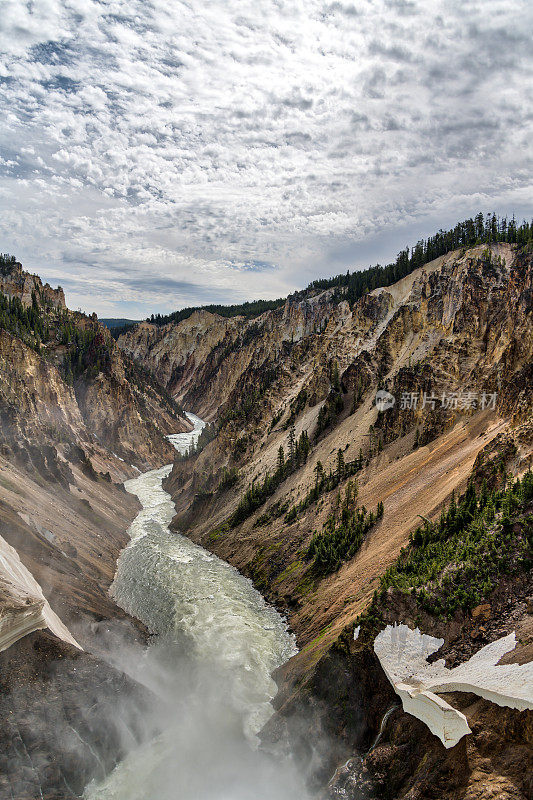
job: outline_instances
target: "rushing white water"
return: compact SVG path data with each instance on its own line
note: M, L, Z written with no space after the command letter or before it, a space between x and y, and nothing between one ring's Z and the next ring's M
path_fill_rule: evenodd
M167 437L177 450L182 454L187 453L191 446L197 444L200 434L206 423L197 416L190 412L186 412L186 415L194 427L191 432L172 434Z
M167 466L136 477L125 484L128 491L137 495L143 507L130 527L131 541L119 558L112 592L119 605L147 625L159 637L136 661L131 672L162 698L166 708L162 735L130 754L101 786L89 785L85 796L91 800L249 800L260 798L271 800L305 796L305 792L291 765L275 763L272 758L255 749L256 735L273 711L270 702L277 690L270 673L296 652L294 639L289 633L284 620L235 569L181 535L169 532L168 525L174 514L174 505L161 484L172 468ZM179 451L184 452L199 434L204 424L199 418L189 415L195 431L169 437Z

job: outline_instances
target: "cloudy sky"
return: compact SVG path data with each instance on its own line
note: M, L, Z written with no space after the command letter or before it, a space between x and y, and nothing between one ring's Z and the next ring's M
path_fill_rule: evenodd
M140 317L193 304L280 296L319 277L392 259L399 248L480 210L532 214L532 60L533 4L525 0L142 0L4 0L0 17L0 251L15 253L26 267L66 290L68 305L108 316Z

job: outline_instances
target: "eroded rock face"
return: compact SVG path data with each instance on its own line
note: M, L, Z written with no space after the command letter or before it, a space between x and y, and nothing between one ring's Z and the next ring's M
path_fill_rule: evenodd
M227 336L231 339L237 335L242 324L241 320L223 318L204 311L196 312L189 318L178 325L172 324L160 327L144 322L136 326L133 331L123 334L118 341L119 346L127 353L141 363L155 375L162 385L166 386L175 393L183 395L188 383L202 366L210 354Z
M148 323L142 323L120 337L118 341L119 346L154 374L180 401L184 407L194 409L204 418L222 409L230 399L234 390L242 389L241 379L249 371L282 361L290 349L330 323L335 329L350 313L347 303L342 303L336 307L335 320L330 322L332 312L331 291L326 291L314 297L290 297L284 306L264 314L256 320L246 320L241 317L227 319L205 311L196 312L186 320L159 328Z
M448 253L410 274L396 284L369 292L350 309L346 303L334 301L332 292L301 293L288 299L285 305L253 320L228 319L200 311L187 320L160 328L144 322L119 338L119 346L153 372L184 405L206 419L227 420L216 443L212 444L212 459L199 459L194 485L206 487L211 471L216 485L220 469L248 461L251 448L262 439L273 419L288 420L289 416L312 434L320 405L328 399L335 362L339 372L343 396L341 418L364 406L370 418L375 390L382 388L395 396L396 404L370 421L383 445L418 427L420 444L425 445L461 419L479 411L482 396L495 398L493 410L522 419L531 406L533 357L532 314L533 259L530 252L518 252L513 245L497 244ZM441 398L455 393L475 396L475 406L441 408ZM401 403L403 395L414 398L407 407Z
M41 630L28 635L0 654L0 797L30 800L72 800L81 796L85 787L92 779L101 780L129 750L156 733L152 723L143 723L157 707L157 699L149 692L101 660L78 650Z
M24 306L29 306L32 302L32 292L36 293L40 300L56 308L65 308L65 299L62 287L54 289L47 283L43 285L42 281L37 275L33 275L24 270L19 262L0 265L0 292L10 297L18 297Z
M24 271L18 261L0 265L0 292L11 298L18 298L24 306L35 304L42 330L40 334L18 336L0 329L0 444L31 461L30 447L56 446L59 441L85 448L87 457L91 459L91 446L102 445L139 469L147 469L172 460L173 449L165 438L168 433L190 429L189 424L160 386L142 372L116 345L109 331L98 323L97 317L67 310L62 289L53 290L37 276Z
M7 331L0 329L0 442L14 453L25 450L31 460L31 446L54 446L63 441L86 449L88 458L95 446L102 445L131 464L145 469L172 461L173 449L164 436L170 433L190 428L188 421L171 410L152 386L140 389L127 379L123 356L110 338L111 362L109 371L92 377L79 378L72 387L64 381L56 362L62 358L61 353L52 353L44 358Z

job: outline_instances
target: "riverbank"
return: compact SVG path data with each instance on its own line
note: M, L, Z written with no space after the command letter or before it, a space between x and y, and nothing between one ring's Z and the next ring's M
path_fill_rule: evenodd
M102 782L95 782L86 790L89 800L157 798L161 800L231 797L236 800L252 797L273 800L306 796L305 784L289 760L257 749L257 735L274 711L271 702L277 690L271 673L296 653L293 637L288 633L284 620L237 570L179 534L169 532L168 525L176 510L170 497L161 486L170 469L170 465L127 481L126 488L138 497L143 507L130 527L130 542L119 557L111 594L123 609L140 619L155 636L139 660L133 651L123 654L121 663L128 673L156 695L166 711L159 717L160 735L136 749ZM195 431L170 438L179 450L188 449L204 423L195 417Z
M533 713L502 709L472 696L454 696L449 702L467 716L472 733L449 751L415 718L397 709L387 719L379 745L361 762L374 741L386 712L398 700L373 651L373 637L354 641L355 615L367 607L385 569L395 562L421 517L438 520L442 503L452 492L461 493L473 473L478 486L507 469L523 473L532 448L529 425L510 427L509 422L484 412L462 421L424 447L415 448L410 434L384 447L357 475L359 505L374 508L378 498L384 498L385 516L374 526L356 556L330 575L315 574L304 556L306 542L332 511L336 493L303 511L295 524L276 512L276 505L295 504L306 478L290 476L271 500L236 527L226 524L238 502L239 492L231 491L192 496L193 491L180 464L165 484L183 506L171 528L189 527L186 534L251 577L268 600L283 610L297 636L301 651L275 674L280 690L274 702L277 710L261 735L266 743L286 740L304 764L314 771L314 786L322 787L336 774L329 796L346 785L349 797L376 796L380 798L432 797L433 786L438 784L441 798L484 797L476 770L487 759L486 735L491 738L495 761L485 765L485 781L513 800L527 797L523 766L531 761L531 745L522 748L521 741L531 742ZM385 597L380 624L402 622L445 640L444 654L460 664L484 645L515 630L521 641L513 657L526 659L533 637L526 603L533 586L523 573L508 581L502 573L480 612L457 612L452 620L428 614L415 598L397 593ZM361 422L357 412L340 423L334 444L350 441ZM309 741L331 741L320 759L309 745ZM320 444L311 464L304 467L309 487L313 480L313 460L323 454ZM259 446L251 474L256 474L258 459L266 457ZM209 470L208 452L196 460ZM351 766L341 774L338 770L349 759ZM349 478L338 487L344 495Z

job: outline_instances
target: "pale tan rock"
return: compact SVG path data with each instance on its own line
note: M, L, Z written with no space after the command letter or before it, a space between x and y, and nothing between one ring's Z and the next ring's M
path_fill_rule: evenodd
M481 604L472 609L472 616L474 619L485 620L489 619L491 615L491 607L488 603L486 604Z
M48 283L43 284L39 277L24 270L18 261L11 264L0 266L0 292L11 298L18 297L24 306L32 305L32 294L35 290L40 301L47 303L56 308L66 308L64 293L62 288L53 289Z

